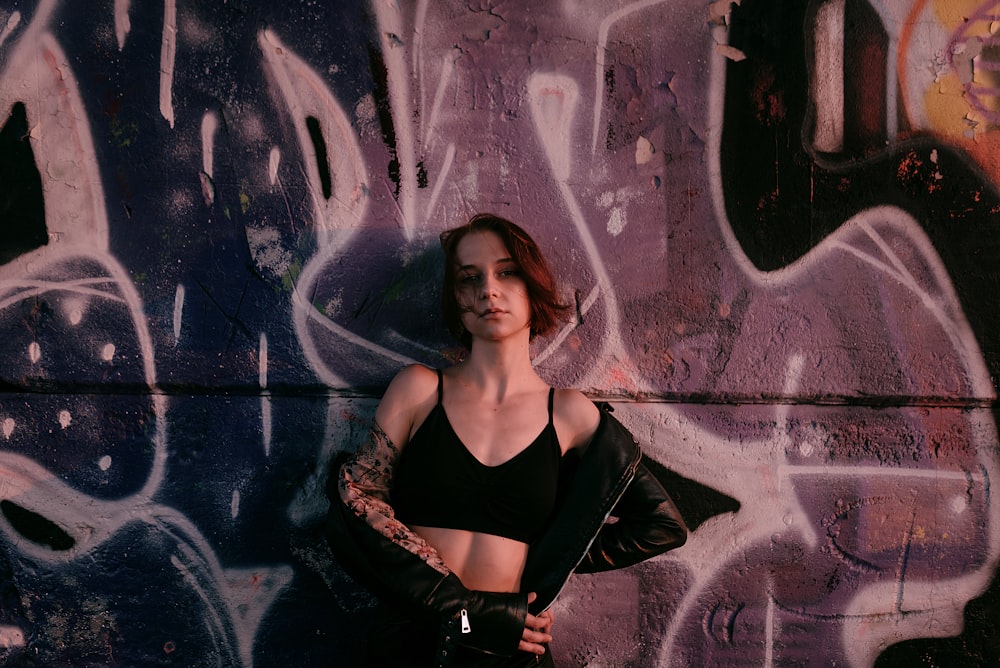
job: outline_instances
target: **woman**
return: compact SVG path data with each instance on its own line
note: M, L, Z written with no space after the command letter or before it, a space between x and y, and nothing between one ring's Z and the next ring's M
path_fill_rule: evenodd
M548 652L553 618L548 608L571 573L622 568L683 544L687 529L669 497L641 464L638 444L618 422L576 390L550 388L536 373L529 358L529 341L554 330L567 308L558 301L554 278L535 242L517 225L487 213L440 235L446 262L441 308L448 328L469 350L463 362L439 372L417 365L404 368L391 382L378 407L370 437L331 479L328 541L342 566L380 597L383 607L370 649L372 665L438 665L489 666L552 665Z

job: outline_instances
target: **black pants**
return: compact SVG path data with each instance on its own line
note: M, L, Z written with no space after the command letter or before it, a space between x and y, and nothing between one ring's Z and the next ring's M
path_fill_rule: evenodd
M368 642L368 665L389 668L426 668L434 666L441 626L433 619L410 616L381 605L375 617L375 624ZM550 651L541 656L519 651L509 657L498 657L459 646L452 652L451 666L466 668L555 668Z

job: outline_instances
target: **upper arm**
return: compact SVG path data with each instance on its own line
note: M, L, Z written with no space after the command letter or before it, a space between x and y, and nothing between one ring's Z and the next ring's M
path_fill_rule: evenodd
M596 431L600 420L600 411L591 400L577 390L573 389L557 390L554 412L554 422L559 441L564 451L584 447L590 440Z
M375 421L394 444L401 448L408 442L418 420L426 416L436 401L437 381L437 373L427 367L415 364L405 367L392 380L386 390L375 413Z

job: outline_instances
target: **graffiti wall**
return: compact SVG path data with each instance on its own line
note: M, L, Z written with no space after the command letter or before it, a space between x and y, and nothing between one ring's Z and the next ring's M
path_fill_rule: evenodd
M564 666L817 665L995 665L1000 514L990 495L998 476L997 383L1000 376L1000 48L996 35L1000 4L979 0L527 0L464 2L0 0L0 526L0 661L7 665L351 666L359 662L376 601L333 562L323 536L327 469L337 455L358 446L387 380L406 363L446 366L462 354L437 318L441 230L487 210L524 224L551 259L577 317L532 352L545 379L610 401L643 445L652 470L673 493L693 532L684 548L618 573L575 577L555 605L554 658Z

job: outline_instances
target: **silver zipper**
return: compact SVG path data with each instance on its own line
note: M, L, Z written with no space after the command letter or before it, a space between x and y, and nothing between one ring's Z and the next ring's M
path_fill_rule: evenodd
M463 608L460 613L461 619L461 633L466 634L471 633L471 628L468 617L467 609Z

